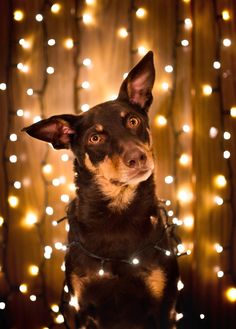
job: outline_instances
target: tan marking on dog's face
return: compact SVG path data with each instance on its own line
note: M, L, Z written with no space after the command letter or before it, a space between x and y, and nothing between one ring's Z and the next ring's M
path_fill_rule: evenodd
M152 134L149 128L146 128L147 132L149 136L149 143L151 149L153 145L153 141Z
M104 129L102 125L100 124L96 124L95 128L97 132L102 132Z
M88 154L86 152L85 159L85 164L88 169L94 174L94 178L96 182L100 188L106 199L111 199L109 206L117 211L124 209L129 206L135 195L136 188L140 182L145 180L149 178L153 171L154 167L154 163L151 151L147 145L142 145L142 149L145 150L147 157L147 166L148 170L140 174L139 170L133 169L126 166L123 162L121 158L117 155L110 158L107 156L100 163L95 166L92 162Z
M126 115L126 112L125 111L121 111L123 112L120 112L120 115L123 119Z
M162 297L165 286L166 281L166 277L164 273L161 269L154 269L147 278L147 284L151 291L154 296L158 298Z

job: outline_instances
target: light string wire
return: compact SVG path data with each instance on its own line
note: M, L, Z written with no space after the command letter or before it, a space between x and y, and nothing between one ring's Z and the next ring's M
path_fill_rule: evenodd
M230 194L228 202L230 206L231 210L230 221L231 219L231 225L232 229L230 230L229 247L230 252L229 255L229 266L230 268L228 272L230 273L233 283L236 284L236 275L233 271L234 266L235 262L235 252L234 248L236 232L236 206L234 201L235 199L235 192L233 186L233 182L235 178L234 173L232 161L228 158L229 159L225 159L227 167L229 186L229 194ZM218 15L218 10L217 1L213 0L213 7L216 24L216 30L217 40L215 52L215 60L217 60L222 64L221 60L222 58L221 44L222 42L222 29L221 25L222 23L222 15ZM225 129L225 121L228 117L228 113L225 109L224 103L223 86L222 71L218 69L217 80L217 89L219 92L219 99L220 121L222 136ZM223 154L225 147L223 138L221 136L220 142L221 154Z

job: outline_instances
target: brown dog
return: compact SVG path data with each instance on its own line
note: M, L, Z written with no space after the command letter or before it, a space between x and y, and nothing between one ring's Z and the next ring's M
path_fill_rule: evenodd
M174 312L178 275L178 268L175 254L172 248L167 226L155 193L153 152L147 113L152 101L151 91L154 83L155 73L153 62L153 53L149 52L130 72L122 84L117 99L97 105L89 111L77 116L67 114L54 116L24 129L31 136L50 143L57 149L70 148L75 156L74 166L77 195L67 211L70 227L68 251L66 257L66 278L71 294L78 304L76 308L66 305L64 314L69 328L130 329L168 329L174 326Z

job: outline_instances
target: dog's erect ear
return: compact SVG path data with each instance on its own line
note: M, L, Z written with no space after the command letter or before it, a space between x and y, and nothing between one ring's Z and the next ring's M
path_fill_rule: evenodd
M122 84L119 92L118 99L123 99L127 100L132 103L139 105L143 109L147 111L152 102L153 97L151 92L154 84L155 76L155 70L153 60L153 52L149 51L142 59L129 73L127 77Z
M76 120L77 116L73 115L69 115L65 114L66 115L61 115L53 116L47 119L38 122L26 128L22 129L22 131L26 131L29 135L33 137L52 144L55 149L69 148L70 144L71 135L73 135L75 131L73 130L72 125Z

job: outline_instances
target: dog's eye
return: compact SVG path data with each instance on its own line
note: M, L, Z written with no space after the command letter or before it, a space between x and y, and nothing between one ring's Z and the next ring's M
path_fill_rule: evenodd
M97 134L93 134L89 137L89 141L88 139L89 144L96 144L100 143L104 140L101 135Z
M140 120L139 118L135 116L132 116L128 118L127 123L127 127L130 128L135 128L139 126L140 124Z

